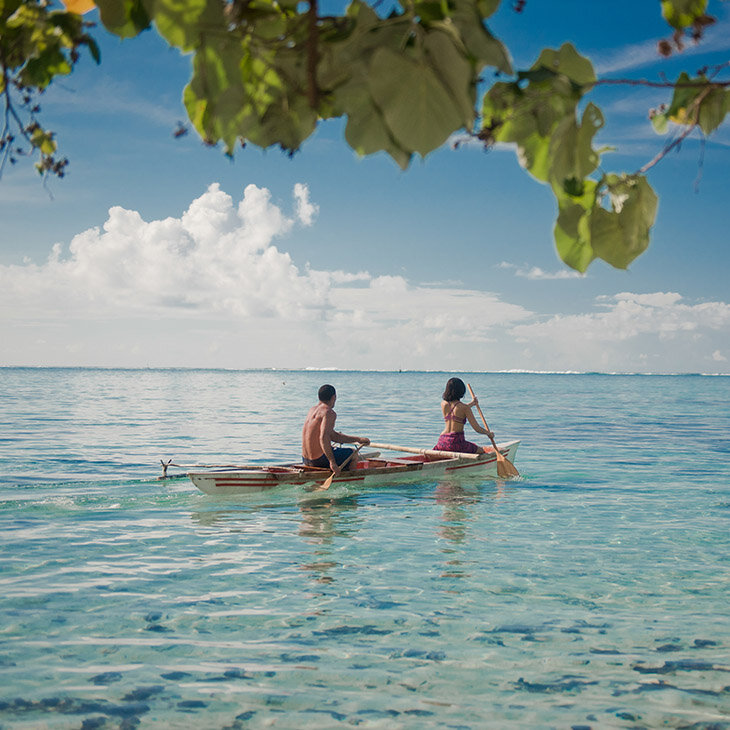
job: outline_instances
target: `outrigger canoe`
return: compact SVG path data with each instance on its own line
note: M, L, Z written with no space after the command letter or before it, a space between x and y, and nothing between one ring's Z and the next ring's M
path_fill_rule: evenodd
M497 477L497 456L493 450L484 454L471 454L406 447L371 442L370 447L407 453L409 455L390 458L380 458L380 453L362 455L355 468L342 472L333 479L333 485L360 486L425 479L445 475L454 476L471 475L481 477ZM216 495L241 494L266 490L286 485L314 489L326 481L332 473L329 469L324 469L297 464L266 466L259 465L212 468L199 471L188 471L187 475L198 489L207 494ZM516 440L496 445L501 454L512 463L520 442Z

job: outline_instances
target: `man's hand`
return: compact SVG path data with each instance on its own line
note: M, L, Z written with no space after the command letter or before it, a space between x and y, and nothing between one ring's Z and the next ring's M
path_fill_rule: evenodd
M369 445L370 443L370 439L365 437L357 437L356 442L361 444L364 445Z
M341 473L341 467L334 461L330 461L330 468L334 475L337 476Z

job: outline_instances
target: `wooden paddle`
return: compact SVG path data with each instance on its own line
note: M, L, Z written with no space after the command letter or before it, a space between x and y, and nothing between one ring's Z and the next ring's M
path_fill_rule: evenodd
M498 449L493 436L489 437L494 448L497 460L497 472L498 476L503 478L519 476L519 472L516 468ZM490 430L480 407L477 402L476 406L485 428L488 432ZM475 396L470 384L466 384L473 400Z
M324 491L329 489L332 483L335 476L335 472L333 472L328 478L322 485L314 487L311 491ZM347 458L340 466L341 470L345 467L356 454L358 454L363 445L364 444L360 444Z
M476 454L460 452L453 452L441 450L427 449L402 446L384 443L377 443L371 441L369 445L377 448L394 451L398 451L442 458L460 458L476 460L482 458L483 454Z

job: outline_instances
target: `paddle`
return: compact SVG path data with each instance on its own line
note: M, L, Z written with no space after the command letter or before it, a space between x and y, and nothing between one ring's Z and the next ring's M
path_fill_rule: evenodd
M324 491L329 489L332 483L335 476L335 472L333 472L328 478L322 485L312 488L312 491ZM363 445L361 443L347 458L340 466L342 470L358 452L359 452Z
M371 441L369 445L377 448L394 451L398 451L442 458L458 458L478 460L483 455L477 454L429 449L402 446L384 443L377 443Z
M509 460L505 458L498 449L493 436L489 437L494 448L497 460L497 475L504 478L509 477L519 476L519 472ZM488 432L490 430L480 407L477 402L476 406L485 428ZM473 400L475 396L470 384L466 384Z

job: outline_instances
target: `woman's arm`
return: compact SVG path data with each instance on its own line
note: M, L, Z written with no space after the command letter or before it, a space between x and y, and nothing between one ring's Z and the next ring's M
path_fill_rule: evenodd
M486 435L490 438L494 438L494 433L486 429L478 423L473 413L470 405L466 406L467 412L467 419L472 428L479 433Z

